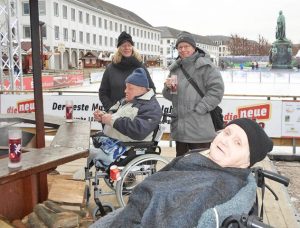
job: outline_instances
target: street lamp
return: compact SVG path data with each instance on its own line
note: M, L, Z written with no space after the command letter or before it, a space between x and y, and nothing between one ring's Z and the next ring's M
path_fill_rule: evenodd
M44 67L43 54L43 37L42 28L45 24L45 22L39 21L40 38L40 48L41 64L41 68L43 71Z

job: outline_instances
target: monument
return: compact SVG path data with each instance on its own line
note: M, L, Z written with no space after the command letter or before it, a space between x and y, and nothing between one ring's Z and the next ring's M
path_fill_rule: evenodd
M271 47L269 56L269 60L272 65L272 69L291 69L292 67L291 63L292 57L292 45L291 41L286 38L286 31L285 18L281 10L280 9L279 14L279 15L277 19L276 34L276 41L272 43L272 47Z

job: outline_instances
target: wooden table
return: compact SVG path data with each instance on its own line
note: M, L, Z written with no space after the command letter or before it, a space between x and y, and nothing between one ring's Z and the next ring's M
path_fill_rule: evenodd
M48 196L47 173L55 168L59 165L84 157L87 157L88 153L90 132L90 123L85 121L76 120L72 123L66 123L62 118L49 116L45 116L45 126L56 128L58 129L53 141L50 146L43 149L27 148L28 152L22 154L22 165L19 169L13 170L8 168L8 158L0 159L0 213L11 220L16 219L20 219L31 212L36 204L45 201ZM0 115L0 116L0 122L12 122L35 123L34 114Z

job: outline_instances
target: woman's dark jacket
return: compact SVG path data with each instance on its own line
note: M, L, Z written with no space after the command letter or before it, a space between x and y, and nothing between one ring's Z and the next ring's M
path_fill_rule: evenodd
M137 68L141 67L145 69L149 83L149 87L155 91L155 87L153 82L148 71L141 61L140 63L135 57L131 56L132 57L122 57L121 62L117 64L113 63L109 64L103 75L102 81L99 90L99 98L103 105L106 111L118 101L122 99L125 95L124 96L125 86L125 81L128 76Z

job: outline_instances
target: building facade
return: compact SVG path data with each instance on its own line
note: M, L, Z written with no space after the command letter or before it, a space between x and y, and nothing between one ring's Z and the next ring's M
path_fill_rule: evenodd
M116 49L117 39L121 32L125 31L131 34L135 43L135 47L139 50L145 62L149 60L158 59L160 54L160 48L161 31L152 26L134 13L101 0L39 0L39 18L42 23L41 29L43 38L43 43L49 50L51 56L46 64L48 69L61 69L80 68L82 65L80 59L89 51L101 59L111 59ZM30 41L31 34L30 33L29 0L19 0L20 36L22 42Z

